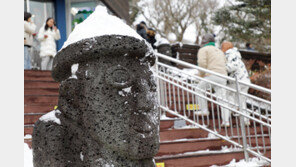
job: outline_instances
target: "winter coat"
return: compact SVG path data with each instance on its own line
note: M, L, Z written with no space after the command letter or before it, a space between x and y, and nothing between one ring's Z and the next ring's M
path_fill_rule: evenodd
M143 38L147 40L147 33L145 28L143 26L142 28L140 24L138 24L136 28L136 32Z
M151 45L153 48L154 49L157 47L154 45L156 42L155 36L151 36L147 35L148 39L147 37L147 40Z
M226 59L224 53L219 49L214 46L205 46L201 48L200 48L198 52L198 66L199 66L206 69L219 73L223 75L227 75L226 66ZM212 75L210 74L202 72L204 71L199 71L199 75L202 76L202 77Z
M24 21L24 38L26 39L24 45L31 46L32 46L33 42L33 35L31 35L35 32L36 26L34 23L26 21Z
M40 57L51 56L55 56L57 51L56 50L56 44L55 40L59 40L61 38L60 33L58 29L55 31L53 28L52 31L49 27L46 31L43 25L39 31L37 39L40 41ZM44 38L44 34L45 35L49 36L46 38Z
M235 78L237 75L238 80L241 80L246 82L250 82L249 76L247 71L245 65L241 59L241 55L237 48L235 47L230 49L225 52L227 62L226 66L227 70L229 76Z

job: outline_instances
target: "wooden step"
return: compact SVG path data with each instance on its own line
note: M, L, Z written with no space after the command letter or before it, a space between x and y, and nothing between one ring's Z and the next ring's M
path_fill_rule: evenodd
M233 159L239 160L244 159L244 153L241 151L237 151L235 152L230 152L226 153L220 152L205 152L188 154L178 155L172 155L159 157L155 157L155 161L158 162L163 162L165 163L165 167L208 167L214 165L218 165L220 166L229 164ZM270 158L271 156L271 150L268 150L266 155ZM253 155L249 154L250 157L254 157Z
M24 89L24 95L59 95L59 91L58 87L56 88L28 88Z
M222 139L216 139L201 138L197 139L184 139L173 141L167 141L161 142L159 151L157 155L157 156L181 154L186 152L190 152L206 150L221 150L222 146L227 146L229 149L232 145L232 144ZM271 144L269 138L266 138L258 137L258 146L263 146L265 143L265 146L271 146ZM252 147L256 146L256 141L255 137L251 137L250 143L248 139L248 144L252 143L251 144ZM235 138L231 139L235 141L235 142L242 143L242 140L237 138ZM263 141L264 139L264 143L263 145Z
M33 125L27 126L29 125L25 125L24 128L24 136L28 134L31 135L32 135L33 131Z
M34 115L24 115L24 125L31 125L35 124L35 122L44 114L36 114Z
M208 132L205 131L200 129L174 129L170 130L165 130L160 133L160 141L169 141L174 140L188 138L186 139L201 138L206 138L208 136Z
M25 106L28 105L57 105L58 103L58 97L57 95L53 95L49 96L45 95L41 96L37 95L25 95L24 98L24 102Z
M188 138L186 139L199 138L207 138L209 132L206 131L201 129L195 128L191 128L189 129L179 129L165 130L160 133L160 141L169 141L174 140ZM219 134L226 136L226 133L228 136L232 136L231 133L230 128L228 128L225 130L224 128L219 131ZM239 137L241 134L241 129L233 128L233 135L236 136L239 132ZM255 134L255 128L250 128L250 133L247 132L248 134L253 135ZM261 129L260 127L256 127L256 130L257 134L261 134ZM266 128L263 128L263 133L266 134L268 133L268 128L264 127Z
M31 88L59 88L59 84L61 83L50 81L31 81L25 80L24 83L24 87L25 89L29 88L33 89Z
M53 71L45 70L24 70L24 76L51 76L51 72Z
M25 105L24 108L24 113L26 114L31 113L29 114L36 113L46 113L52 111L56 105L57 104L53 104L49 105Z
M205 125L209 128L212 129L215 127L218 131L219 125L220 123L220 125L222 124L222 120L220 117L220 120L217 118L214 119L214 122L211 115L209 115L209 119L208 121L206 116L201 117L200 115L198 118L199 119L194 122L201 124L199 125ZM165 127L163 127L166 126L167 127L166 129L169 129L169 128L173 129L174 125L174 120L166 120L161 122L166 125L164 125L160 128L162 130L160 131L165 130ZM232 126L235 127L240 126L240 118L238 117L231 116L232 120L231 118L230 123L232 123ZM254 121L251 120L250 123L249 127L251 128L254 127ZM192 113L190 113L190 115L191 116L187 117L193 120ZM256 127L257 126L260 126L261 124L257 122L255 122ZM186 125L191 125L191 123L186 121L185 120ZM179 119L177 120L181 120L183 119ZM221 128L223 127L219 127Z
M54 82L54 79L50 76L40 76L36 75L38 76L30 75L25 75L24 78L25 81L45 81Z

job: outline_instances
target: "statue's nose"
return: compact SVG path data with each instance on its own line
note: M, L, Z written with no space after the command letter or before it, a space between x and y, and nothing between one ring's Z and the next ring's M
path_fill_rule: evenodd
M151 92L150 90L150 86L148 85L147 81L141 81L138 86L139 88L139 92L137 92L137 104L138 110L142 110L146 112L154 108L154 104L156 99L155 98L155 92Z

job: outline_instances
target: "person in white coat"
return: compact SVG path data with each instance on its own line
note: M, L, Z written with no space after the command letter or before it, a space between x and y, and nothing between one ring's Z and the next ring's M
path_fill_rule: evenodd
M31 56L29 50L31 47L33 43L33 36L35 33L36 25L32 22L31 17L32 16L31 13L25 12L24 13L24 69L31 69Z
M59 30L57 28L54 23L54 19L52 18L48 18L46 21L45 26L40 28L38 35L38 37L37 37L40 42L40 48L41 66L41 70L51 70L52 68L53 59L56 54L57 50L56 49L56 43L55 41L60 39L61 38Z
M234 45L230 42L226 42L228 41L222 43L221 49L225 54L227 62L226 64L226 68L229 76L233 78L237 77L237 79L241 81L246 83L250 83L250 79L247 71L245 65L241 59L241 55L237 48L233 46ZM223 114L222 112L222 125L225 126L229 126L230 112L228 109L225 109ZM234 104L238 104L236 94L233 92L227 91L227 93L228 101L234 103ZM240 101L243 113L248 114L246 105L246 97L242 95L240 95ZM245 85L240 84L240 91L245 93L249 93L248 92L249 87ZM236 83L231 81L227 84L227 86L236 90ZM249 125L250 123L248 119L244 119L246 125Z

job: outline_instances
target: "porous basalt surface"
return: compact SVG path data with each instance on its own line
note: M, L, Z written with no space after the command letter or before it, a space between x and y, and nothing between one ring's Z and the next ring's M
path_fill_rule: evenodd
M56 117L60 120L60 124L53 121L37 121L34 128L32 145L34 158L34 167L103 167L108 166L113 167L148 167L155 166L153 158L159 150L159 112L157 111L156 86L152 73L149 68L149 61L143 58L149 51L145 44L137 44L137 39L130 39L126 37L117 38L116 36L109 37L105 36L92 39L93 43L88 45L88 49L84 47L85 43L90 43L90 39L73 44L64 49L56 56L54 61L55 65L52 76L61 81L59 96L58 108L60 112L56 112ZM71 65L78 62L78 69L76 73L76 78L71 77ZM127 42L123 44L117 40ZM68 57L74 57L74 61ZM107 49L101 46L106 45ZM126 49L127 45L130 49Z

